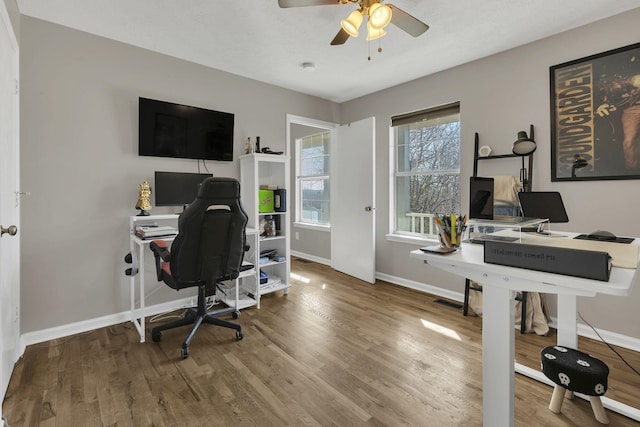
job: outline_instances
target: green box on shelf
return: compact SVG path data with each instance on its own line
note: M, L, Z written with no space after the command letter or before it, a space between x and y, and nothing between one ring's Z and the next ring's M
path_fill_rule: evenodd
M274 212L274 190L259 190L259 206L258 208L259 212Z

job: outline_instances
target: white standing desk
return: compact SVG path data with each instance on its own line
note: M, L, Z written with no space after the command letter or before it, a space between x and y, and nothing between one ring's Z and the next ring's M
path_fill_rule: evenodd
M410 256L434 267L483 284L483 326L482 335L483 357L483 425L488 427L493 426L514 426L514 361L515 357L514 318L514 306L513 301L516 291L523 291L556 294L558 298L557 317L557 342L561 345L577 348L577 296L593 297L600 293L610 295L627 296L640 279L636 262L636 269L612 268L609 282L605 282L537 271L484 263L484 245L463 243L460 251L446 255L427 253L417 250L411 251ZM639 416L640 411L621 404L626 415L633 418ZM522 242L536 244L531 240L522 238ZM602 399L606 407L612 407L606 400ZM631 244L638 245L638 239Z

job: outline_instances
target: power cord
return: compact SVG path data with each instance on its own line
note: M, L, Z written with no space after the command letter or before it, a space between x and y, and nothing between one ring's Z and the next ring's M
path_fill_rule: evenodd
M207 167L206 163L204 159L202 159L202 162L203 166L207 173L210 173ZM197 164L198 169L198 173L200 173L200 159L198 159Z
M154 323L156 322L174 318L184 318L188 310L189 309L183 309L182 313L177 314L173 314L161 313L151 317L148 321L150 323Z
M605 345L607 345L620 359L624 363L635 373L640 376L640 372L637 370L627 362L624 358L613 346L606 342L598 332L590 323L586 321L582 315L578 312L578 315L582 321L590 327Z

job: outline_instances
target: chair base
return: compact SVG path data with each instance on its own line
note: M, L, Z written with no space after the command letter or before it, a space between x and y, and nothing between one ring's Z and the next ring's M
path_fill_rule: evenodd
M549 408L553 413L560 414L565 395L569 398L573 397L573 392L561 386L555 385ZM589 400L595 417L597 421L603 424L609 424L609 421L601 400L599 396L589 396Z
M203 285L198 288L198 304L196 308L189 309L186 313L184 318L179 320L158 326L152 329L151 334L153 342L159 342L161 339L161 332L167 330L193 324L194 325L183 343L181 350L181 356L183 360L189 356L189 346L196 334L202 324L205 323L232 329L236 330L236 340L240 340L243 338L242 329L239 324L234 323L220 319L217 317L225 314L232 313L235 319L239 316L239 312L234 308L221 309L207 312L206 307L205 286Z

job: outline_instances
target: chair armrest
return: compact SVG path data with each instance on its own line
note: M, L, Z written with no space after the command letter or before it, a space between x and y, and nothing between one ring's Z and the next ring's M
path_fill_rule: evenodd
M150 243L150 248L154 255L156 268L157 278L158 282L163 280L163 272L162 263L170 261L171 256L168 242L161 240L155 240Z

